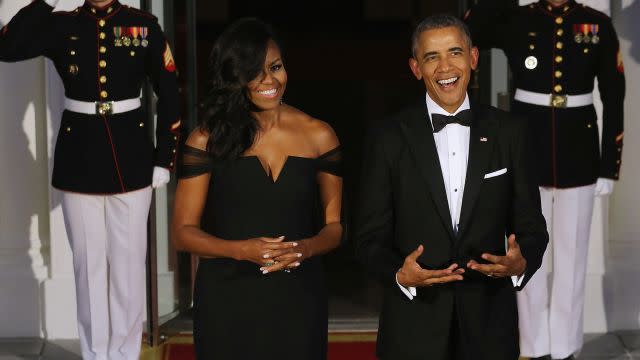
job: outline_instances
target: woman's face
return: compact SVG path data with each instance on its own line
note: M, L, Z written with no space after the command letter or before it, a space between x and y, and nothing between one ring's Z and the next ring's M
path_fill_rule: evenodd
M249 97L252 102L261 110L267 110L274 109L280 104L287 82L287 74L281 56L280 49L273 41L269 41L267 48L266 56L264 66L262 70L255 79L248 83Z

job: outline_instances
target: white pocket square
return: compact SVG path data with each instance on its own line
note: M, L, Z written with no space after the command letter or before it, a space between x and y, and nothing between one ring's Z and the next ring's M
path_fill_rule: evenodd
M506 173L507 173L507 168L505 168L492 172L488 173L484 175L484 179L486 179L502 175Z

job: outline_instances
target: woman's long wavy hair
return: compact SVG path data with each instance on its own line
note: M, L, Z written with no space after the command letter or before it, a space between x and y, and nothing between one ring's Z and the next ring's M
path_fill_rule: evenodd
M248 83L257 77L263 69L269 41L273 41L280 47L270 26L254 18L243 18L232 23L220 36L215 42L210 57L210 62L212 77L212 87L209 95L204 104L205 110L199 126L210 134L206 150L218 159L236 159L252 146L258 130L258 124L251 112L258 110L250 99L248 91Z

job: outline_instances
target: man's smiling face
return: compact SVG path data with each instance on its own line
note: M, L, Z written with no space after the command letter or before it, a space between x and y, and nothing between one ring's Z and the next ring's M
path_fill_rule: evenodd
M472 70L476 69L478 61L478 50L467 42L461 30L453 26L427 30L421 33L417 40L414 57L410 59L409 64L412 71L416 78L424 82L429 96L439 105L448 112L453 113L464 101Z

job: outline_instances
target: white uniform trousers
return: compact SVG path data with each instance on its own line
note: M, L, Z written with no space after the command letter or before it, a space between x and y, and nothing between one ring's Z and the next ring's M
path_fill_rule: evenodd
M141 346L142 325L144 316L146 289L146 270L145 265L147 241L147 225L152 189L148 188L116 195L98 195L62 192L62 205L65 223L73 255L76 291L78 327L83 360L138 360Z
M583 312L589 237L594 201L595 184L567 189L540 188L542 210L550 237L550 241L543 258L542 266L533 276L523 290L519 292L517 297L518 303L521 355L527 357L537 357L550 354L552 358L565 358L581 349L583 342ZM551 293L548 293L549 256L552 256L552 280Z

